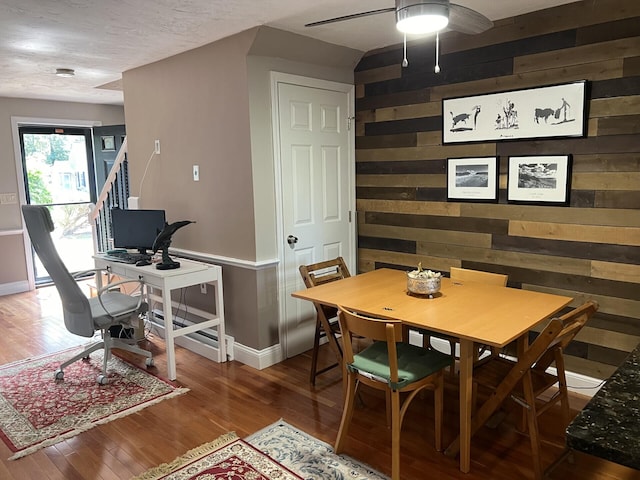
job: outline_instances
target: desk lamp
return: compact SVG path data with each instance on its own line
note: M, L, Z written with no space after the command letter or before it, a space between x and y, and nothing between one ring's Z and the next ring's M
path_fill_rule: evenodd
M168 252L170 244L171 244L172 236L177 230L191 223L196 223L192 221L179 221L171 224L165 223L164 229L159 233L154 241L152 248L154 255L158 250L162 250L162 262L156 265L156 269L163 270L175 269L180 267L180 262L175 261L170 258Z

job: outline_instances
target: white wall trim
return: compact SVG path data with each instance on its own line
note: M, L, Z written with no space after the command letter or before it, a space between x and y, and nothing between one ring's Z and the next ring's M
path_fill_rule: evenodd
M206 262L238 267L253 270L260 270L279 265L279 259L271 259L259 261L252 261L223 256L216 255L209 253L193 251L177 248L170 248L170 254L180 256L191 259Z
M10 230L0 230L0 236L10 236L21 235L25 232L24 231L23 229L14 229Z
M257 350L243 345L236 342L233 348L233 354L235 360L259 370L263 369L276 364L282 361L282 352L280 344L277 344L262 350Z
M21 281L15 282L10 283L0 284L0 296L9 295L13 294L26 292L30 290L28 281Z

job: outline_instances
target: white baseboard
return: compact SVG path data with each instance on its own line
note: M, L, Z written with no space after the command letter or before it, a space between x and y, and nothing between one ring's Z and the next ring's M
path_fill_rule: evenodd
M8 295L25 292L29 291L29 285L28 281L22 281L18 282L14 282L10 283L0 284L0 296Z
M235 360L260 370L268 367L283 361L280 343L262 350L257 350L243 345L236 342L234 345L234 356Z
M566 371L567 387L569 391L592 398L602 385L602 381L594 378L570 371ZM450 345L448 341L435 337L431 337L431 343L434 348L448 354L450 353ZM414 345L422 345L422 335L418 332L414 331L410 331L409 342ZM549 373L556 374L555 368L549 368Z

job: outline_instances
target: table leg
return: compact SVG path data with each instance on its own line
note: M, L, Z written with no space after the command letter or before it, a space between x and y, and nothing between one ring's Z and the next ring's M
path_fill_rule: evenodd
M171 296L171 291L168 289L163 287L162 291L163 309L164 318L165 338L168 379L171 380L176 380L177 377L176 372L175 349L173 329L173 318Z
M468 473L470 468L471 419L472 405L472 383L474 348L474 341L460 339L460 373L459 375L460 389L460 470L464 473Z
M218 340L218 344L219 362L227 362L226 341L226 336L224 312L224 300L223 285L221 280L218 280L214 282L215 288L215 312L219 320L219 325L217 326Z

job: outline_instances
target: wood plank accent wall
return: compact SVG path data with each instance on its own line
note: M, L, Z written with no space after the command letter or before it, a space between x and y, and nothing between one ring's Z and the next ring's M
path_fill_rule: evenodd
M567 363L570 370L597 378L607 378L640 340L640 3L636 0L584 1L499 21L490 31L472 37L451 32L441 36L441 74L434 74L434 40L430 39L408 44L409 67L401 68L402 44L367 53L356 67L356 186L357 194L359 271L367 271L384 266L412 270L419 263L448 274L451 265L509 274L509 286L573 296L574 306L591 297L600 303L600 311L571 346ZM442 99L581 80L588 80L588 135L584 138L504 141L442 146ZM570 207L557 207L509 204L506 200L507 164L509 155L572 154L573 160ZM495 155L500 159L499 203L472 203L446 202L446 158Z

